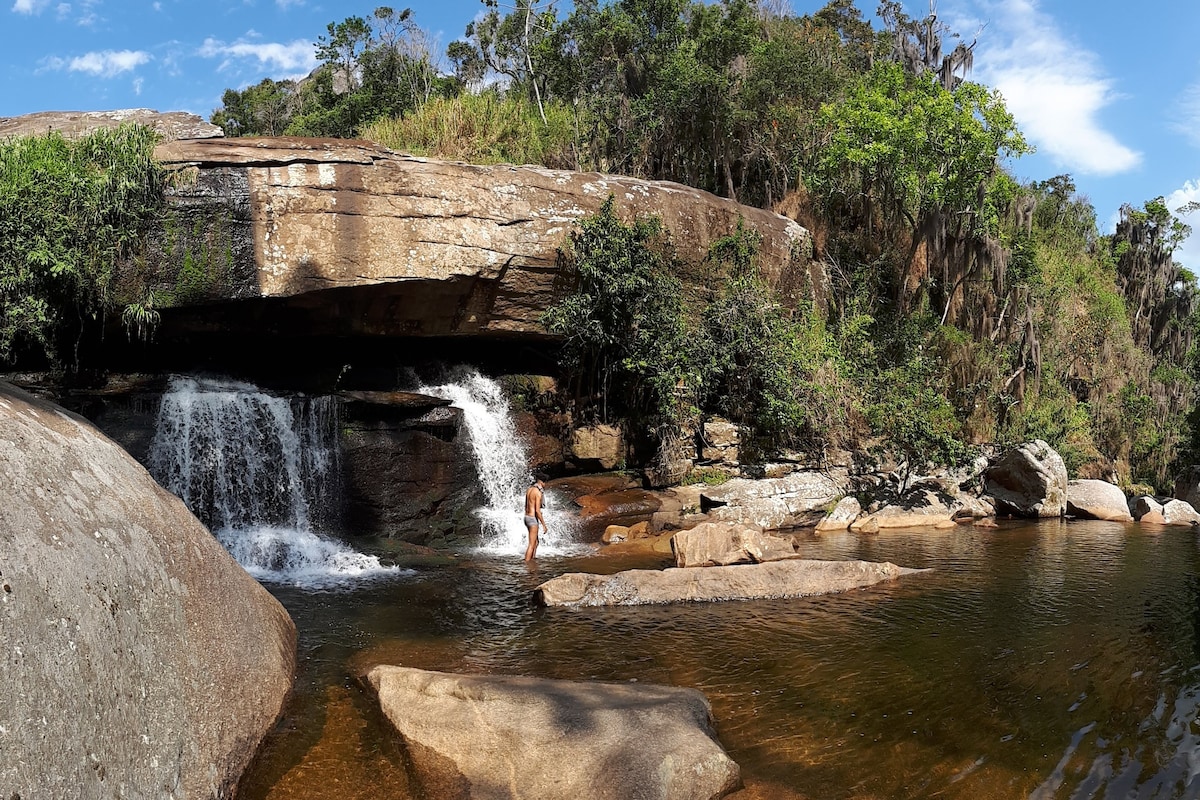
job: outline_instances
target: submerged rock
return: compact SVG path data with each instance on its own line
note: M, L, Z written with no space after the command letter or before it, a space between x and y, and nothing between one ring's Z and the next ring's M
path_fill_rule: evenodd
M1043 440L1037 440L1006 451L984 474L984 493L994 499L997 513L1028 517L1059 517L1065 513L1067 498L1067 471L1061 456Z
M163 490L133 458L81 418L0 382L0 640L6 652L0 660L0 784L6 797L229 797L262 738L275 723L291 685L295 663L295 628L281 605L245 572L177 498Z
M759 563L797 558L794 545L790 539L765 534L757 527L727 523L702 523L694 528L676 533L671 541L677 567L695 567L744 563Z
M549 800L586 797L595 800L713 800L724 796L740 785L740 770L715 739L709 703L701 693L692 689L642 684L595 683L506 676L461 675L390 666L377 666L366 677L378 695L383 712L404 740L417 779L426 797Z
M1100 480L1083 479L1070 481L1068 485L1067 498L1067 512L1079 518L1113 521L1132 521L1128 501L1123 491L1116 485Z
M848 591L906 575L927 571L900 567L889 562L785 560L752 565L676 568L661 570L630 570L607 576L582 573L567 573L541 584L536 591L538 600L548 606L596 606L653 604L692 601L711 601L799 597Z

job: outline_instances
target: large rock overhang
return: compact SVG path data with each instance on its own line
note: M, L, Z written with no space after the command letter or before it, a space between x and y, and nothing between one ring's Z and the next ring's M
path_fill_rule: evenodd
M579 219L596 212L611 193L623 219L654 214L661 219L680 258L699 264L713 241L736 230L739 219L761 235L760 268L770 283L795 288L819 300L825 290L823 278L809 260L809 234L792 220L677 184L525 166L482 166L409 157L362 141L292 138L175 140L159 146L155 156L174 174L166 219L141 267L168 319L198 334L208 318L228 331L237 329L235 308L246 301L274 319L280 330L299 329L316 336L547 338L539 316L562 288L558 251ZM130 274L127 287L137 287L138 277Z

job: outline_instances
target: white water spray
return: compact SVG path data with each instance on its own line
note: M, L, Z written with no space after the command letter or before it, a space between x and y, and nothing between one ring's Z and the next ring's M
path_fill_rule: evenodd
M475 511L481 522L483 535L480 551L500 555L523 554L528 541L528 534L522 520L525 493L531 483L526 449L514 425L511 409L499 384L471 369L456 382L419 388L419 392L449 400L462 411L486 505ZM586 549L576 542L577 518L567 510L567 504L552 490L547 490L543 512L548 529L540 538L538 554L557 555L573 553Z
M150 455L150 470L160 484L180 497L252 576L263 580L316 588L399 571L312 530L314 523L336 518L338 467L336 402L329 396L291 400L270 395L247 383L173 376L162 399Z

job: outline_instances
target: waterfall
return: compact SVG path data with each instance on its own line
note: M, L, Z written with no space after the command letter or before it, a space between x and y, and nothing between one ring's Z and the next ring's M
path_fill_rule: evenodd
M356 552L337 541L313 531L314 525L329 525L337 519L337 487L339 478L336 402L331 397L286 398L270 395L247 383L173 376L162 399L150 453L150 471L159 483L180 497L192 512L203 521L249 573L262 580L314 587L338 583L348 579L396 572L396 568L382 566L377 558Z
M473 370L464 370L457 381L433 386L422 386L417 392L447 399L462 412L486 505L476 510L482 529L481 551L500 555L523 554L528 542L528 533L522 521L525 493L531 483L527 452L515 426L511 409L499 384ZM538 554L566 554L582 549L575 541L577 518L566 511L567 503L552 490L546 490L543 507L548 530L540 538Z

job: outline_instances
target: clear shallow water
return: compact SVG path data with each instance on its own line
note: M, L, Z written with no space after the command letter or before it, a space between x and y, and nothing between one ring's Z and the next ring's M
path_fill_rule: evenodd
M720 740L743 769L747 798L1200 798L1200 594L1196 534L1185 528L1156 532L1110 522L1009 524L1001 528L813 536L802 544L808 558L886 560L937 571L864 591L809 599L586 610L539 609L529 601L534 585L565 570L613 571L654 561L552 556L530 570L517 559L472 556L452 566L417 567L413 574L350 591L316 592L271 585L300 629L300 674L291 708L243 786L243 798L412 797L399 747L355 677L380 662L452 671L663 683L700 688L711 700Z

